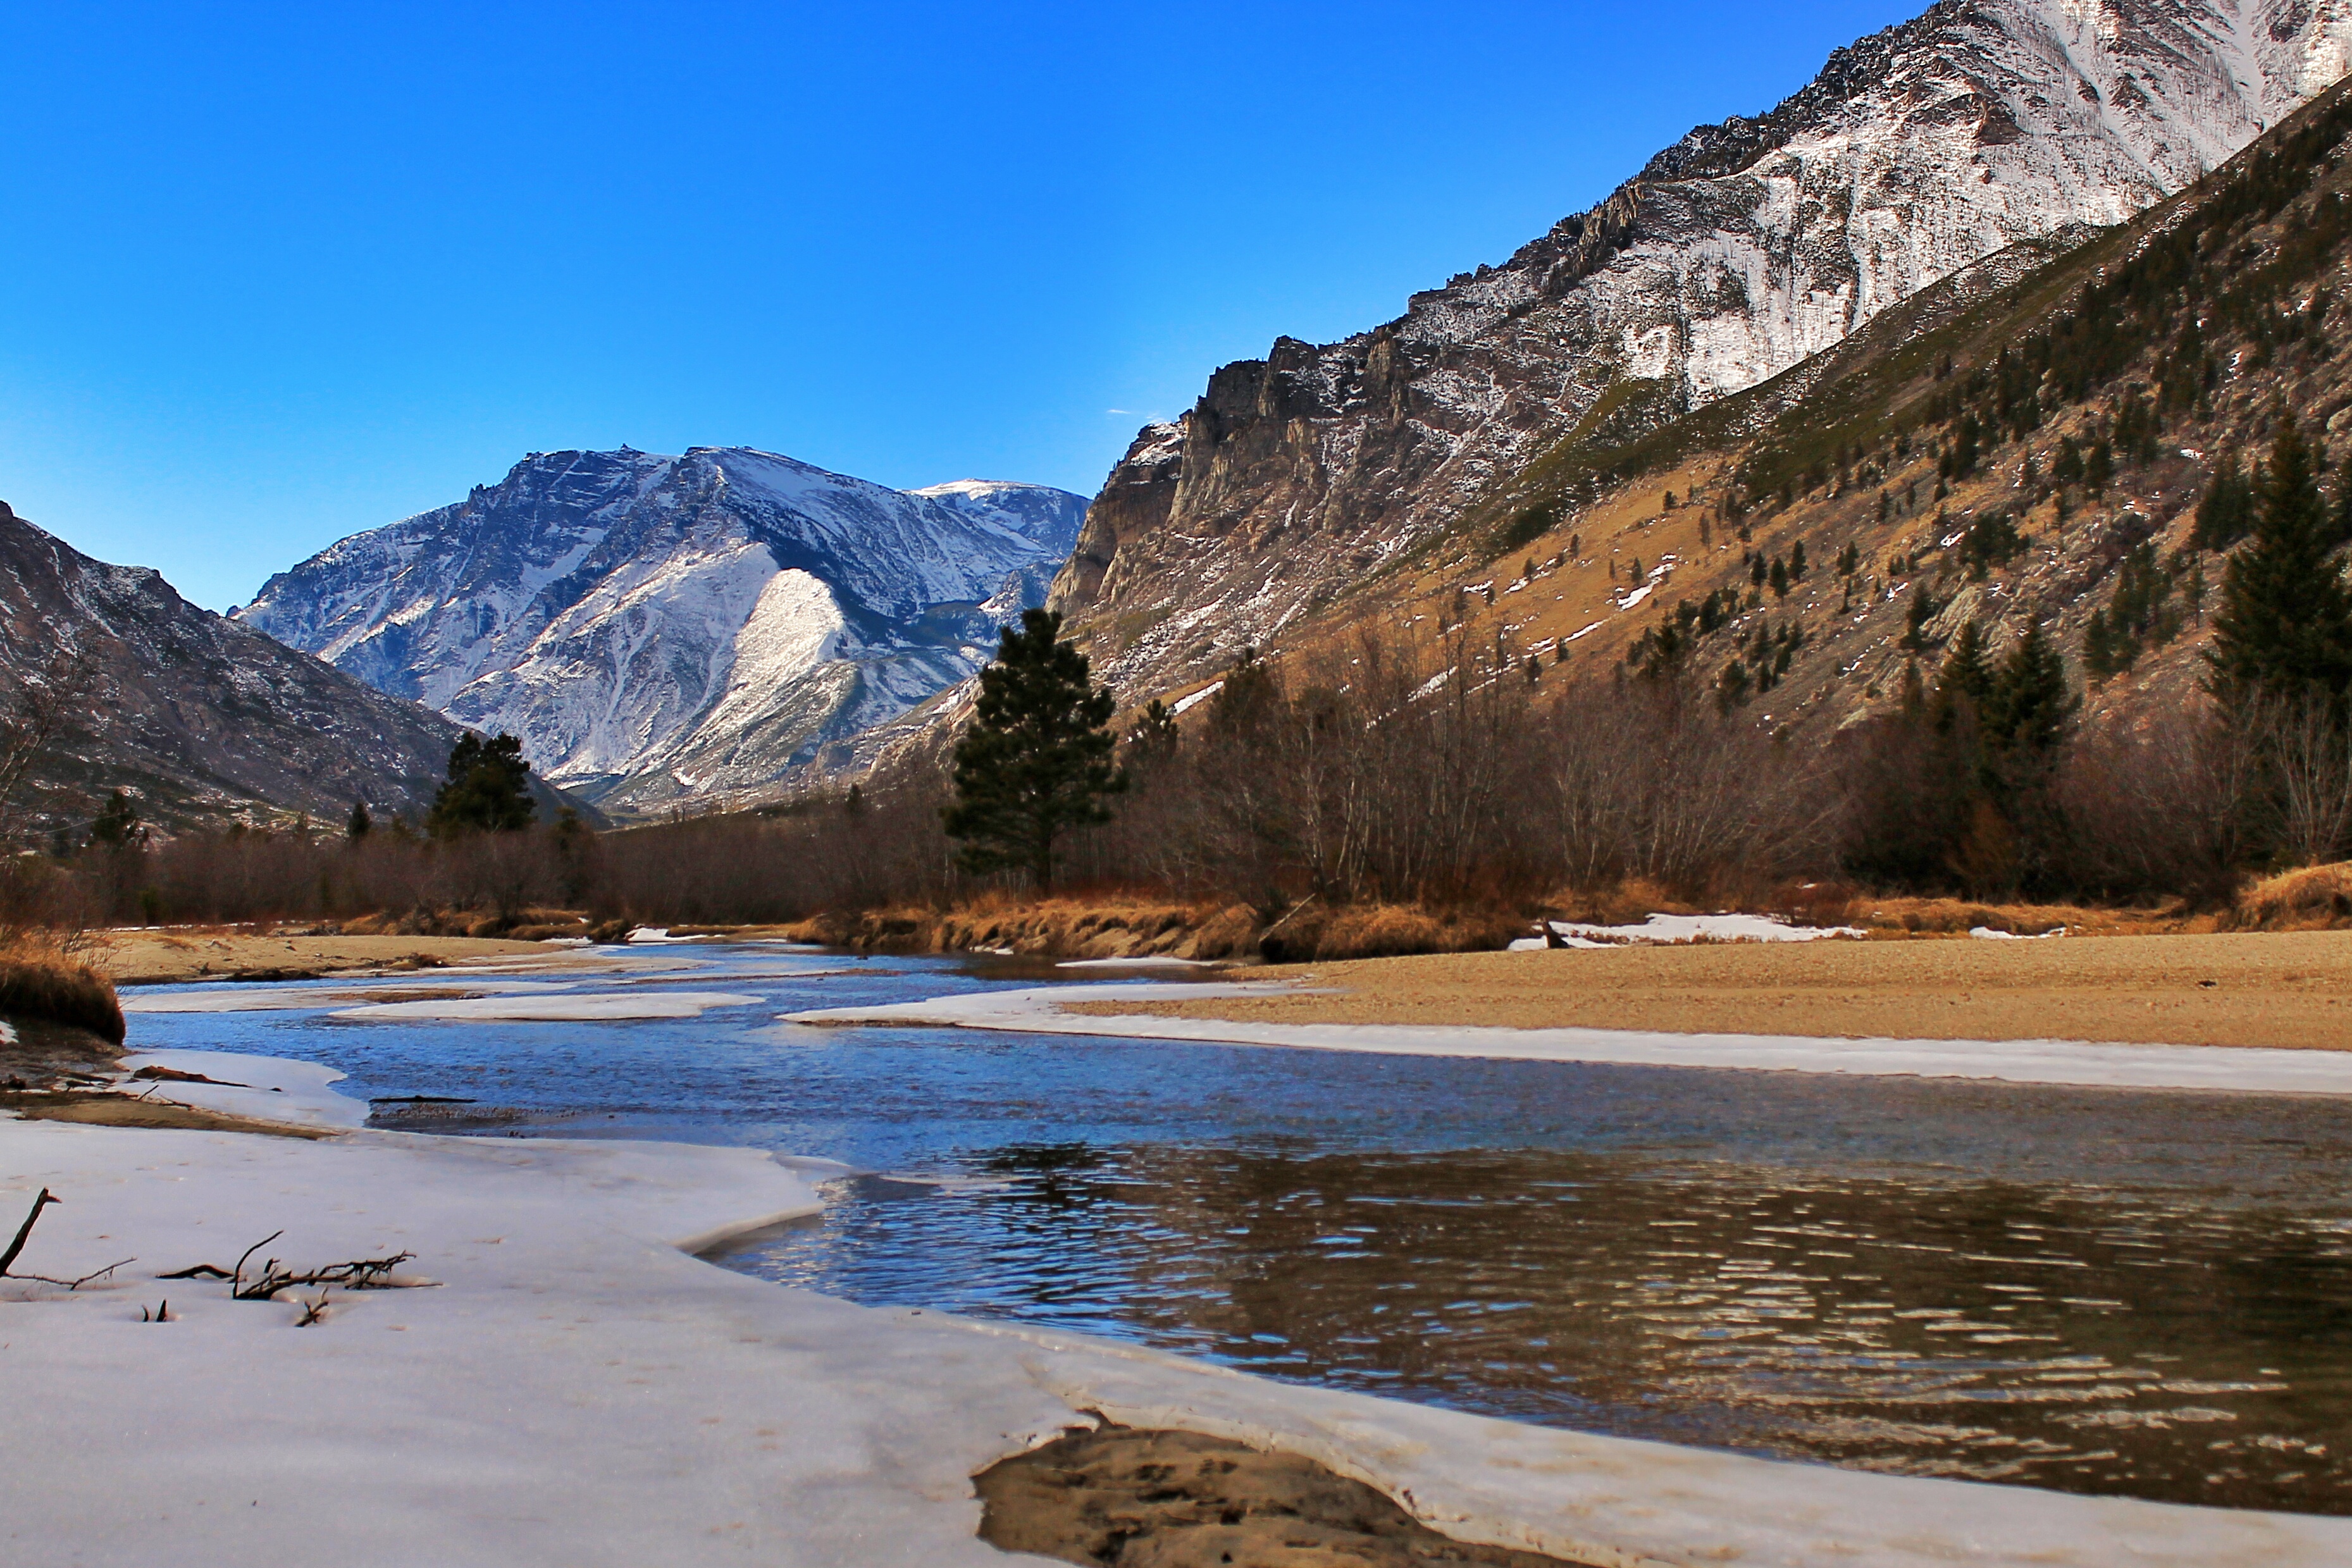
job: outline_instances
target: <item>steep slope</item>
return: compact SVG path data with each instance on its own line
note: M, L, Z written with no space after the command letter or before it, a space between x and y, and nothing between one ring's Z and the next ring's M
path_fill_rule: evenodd
M1566 437L1498 486L1507 502L1418 563L1293 624L1274 650L1288 659L1341 648L1368 630L1446 628L1440 647L1474 678L1559 682L1648 674L1706 689L1731 720L1822 743L1899 709L1915 681L1928 685L1970 622L1995 659L2038 624L2060 650L2086 719L2132 732L2199 704L2212 612L2246 517L2230 507L2287 413L2328 462L2343 542L2352 544L2352 83L2338 84L2191 189L2051 260L1997 257L1966 306L1934 289L1887 311L1822 357L1626 442Z
M168 827L215 821L226 815L304 812L336 824L358 800L378 813L419 815L429 805L460 728L415 704L389 697L318 660L184 601L153 570L94 561L0 506L0 676L9 686L59 678L73 694L60 735L34 768L16 805L36 829L84 826L112 788L130 790L145 820Z
M1412 298L1403 318L1334 345L1279 340L1267 360L1223 366L1182 420L1146 429L1107 482L1050 600L1088 634L1100 666L1138 698L1216 665L1479 516L1538 455L1567 440L1617 444L1806 361L1904 300L2022 242L2060 241L2121 221L2189 183L2345 73L2352 0L1946 0L1917 19L1838 51L1817 80L1767 115L1696 129L1591 212L1570 217L1509 258Z
M904 493L750 448L695 448L675 458L628 450L535 454L463 502L345 539L269 581L236 618L395 695L413 697L478 728L515 732L544 773L623 811L768 785L840 739L899 713L984 664L1002 622L1040 601L1084 517L1084 498L1043 486L971 480Z

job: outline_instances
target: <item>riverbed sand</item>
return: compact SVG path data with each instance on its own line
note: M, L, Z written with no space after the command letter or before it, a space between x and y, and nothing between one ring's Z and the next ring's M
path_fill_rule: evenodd
M1178 1000L1072 1002L1064 1010L1101 1016L1139 1014L1259 1023L1583 1028L1669 1032L1925 1040L2060 1039L2130 1043L2352 1050L2352 931L2078 938L1727 944L1430 956L1273 967L1253 973L1272 983L1264 993Z
M296 977L356 971L499 961L531 961L553 967L578 960L578 950L532 941L426 936L270 936L249 931L166 930L110 932L84 958L121 985L181 983L211 979Z

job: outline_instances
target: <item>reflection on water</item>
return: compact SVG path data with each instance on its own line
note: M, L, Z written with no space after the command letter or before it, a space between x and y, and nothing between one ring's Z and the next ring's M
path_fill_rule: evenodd
M1544 1151L1316 1155L1052 1145L1006 1151L979 1164L995 1181L936 1189L851 1183L824 1224L772 1240L739 1266L829 1292L1129 1337L1277 1375L1416 1397L1539 1422L1836 1460L1865 1468L2253 1507L2346 1509L2345 1328L2352 1325L2352 1260L2343 1227L2262 1210L2216 1212L2195 1201L1959 1179L1844 1178L1766 1167L1664 1163Z
M314 1059L344 1070L387 1123L489 1133L686 1138L831 1157L877 1174L843 1183L823 1221L764 1240L731 1265L866 1302L914 1304L1124 1337L1267 1373L1535 1421L1924 1473L2210 1503L2352 1513L2352 1101L1429 1059L929 1030L777 1029L778 1011L896 1000L1021 980L919 958L874 966L703 948L679 954L690 968L620 982L740 991L762 1000L692 1019L617 1023L347 1022L320 1012L135 1016L132 1043L240 1050Z

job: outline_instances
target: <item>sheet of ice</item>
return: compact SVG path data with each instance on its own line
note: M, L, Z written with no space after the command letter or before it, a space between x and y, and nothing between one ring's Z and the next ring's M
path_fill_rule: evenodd
M330 1085L348 1076L340 1071L307 1061L194 1050L157 1050L126 1054L122 1065L127 1075L150 1066L217 1080L210 1084L155 1080L151 1087L133 1079L131 1086L159 1098L222 1113L277 1121L339 1127L362 1126L370 1112L367 1103L335 1092Z
M1165 956L1136 956L1064 961L1056 965L1058 968L1100 970L1164 967L1213 967L1213 961L1187 959Z
M2352 1051L2119 1044L2047 1040L2005 1040L1857 1039L1558 1028L1520 1030L1471 1026L1286 1024L1139 1015L1100 1017L1063 1012L1066 1003L1112 1001L1160 1001L1265 995L1266 984L1113 983L973 994L877 1007L806 1010L782 1015L782 1022L808 1025L925 1025L1408 1055L1979 1079L2067 1085L2352 1094Z
M1821 927L1798 925L1778 916L1721 912L1685 916L1654 912L1638 925L1612 925L1551 921L1551 928L1564 937L1583 939L1586 945L1665 944L1701 941L1807 941L1832 937L1861 937L1866 933L1851 926Z
M443 1139L362 1132L324 1142L0 1122L0 1211L16 1211L43 1185L66 1200L44 1214L22 1266L64 1276L136 1253L115 1286L0 1302L12 1409L41 1412L37 1440L10 1445L7 1557L103 1568L238 1568L330 1555L356 1568L741 1563L789 1568L1001 1568L1009 1559L976 1539L971 1473L1099 1412L1118 1422L1188 1427L1306 1454L1390 1490L1453 1534L1614 1563L1869 1564L1873 1568L2210 1568L2223 1563L2310 1568L2352 1561L2352 1520L2209 1511L1850 1471L1565 1432L1264 1380L1082 1337L978 1324L914 1309L865 1309L714 1269L680 1251L814 1210L809 1178L752 1151L613 1142ZM268 1250L297 1266L407 1251L437 1288L333 1296L323 1322L300 1329L295 1302L235 1302L220 1282L156 1281L162 1270L235 1260L252 1241L282 1228ZM142 1323L139 1311L169 1297L173 1321Z
M442 1020L479 1021L603 1021L696 1018L709 1009L750 1004L762 999L753 995L729 992L665 991L644 988L628 991L562 995L521 995L436 998L373 1004L338 1009L332 1017L357 1021Z
M483 993L561 991L579 982L434 978L339 987L307 987L281 984L248 984L231 988L197 991L132 990L120 998L125 1014L184 1014L323 1009L367 1002L372 994L432 988Z

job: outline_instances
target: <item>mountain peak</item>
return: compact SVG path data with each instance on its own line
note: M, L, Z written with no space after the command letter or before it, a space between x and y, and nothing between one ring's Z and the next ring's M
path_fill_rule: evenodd
M623 810L709 791L756 789L814 760L829 743L900 712L985 663L1002 620L1041 600L1085 513L1084 498L1043 486L971 480L908 493L751 446L691 446L677 457L623 449L535 453L464 501L341 540L267 583L237 618L395 695L411 696L478 728L519 734L535 768Z

